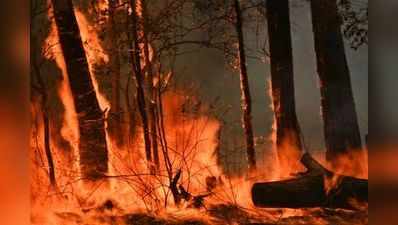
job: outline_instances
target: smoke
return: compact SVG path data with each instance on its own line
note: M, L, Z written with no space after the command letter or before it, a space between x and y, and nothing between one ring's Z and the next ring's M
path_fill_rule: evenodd
M318 76L316 70L316 62L312 29L310 9L308 1L300 0L293 0L291 4L291 22L293 45L296 100L296 105L298 117L304 136L306 146L310 151L323 150L324 146L323 126L320 114L320 96ZM238 72L227 66L222 52L217 50L203 48L178 59L178 76L184 76L184 79L189 80L197 85L200 94L204 99L211 101L216 98L220 98L223 105L229 106L228 113L222 116L227 125L231 127L235 135L241 135L240 116L241 115L239 89L239 76ZM244 25L258 29L246 28L244 35L246 46L250 55L247 62L250 86L253 104L253 126L256 137L269 137L272 131L273 113L270 107L271 101L267 93L269 88L266 83L270 76L269 62L257 59L257 57L265 57L259 54L260 47L256 40L267 40L266 24L262 23L262 27L257 27L246 18ZM355 101L362 139L368 132L368 46L363 46L357 50L351 49L347 42L346 51L350 71Z

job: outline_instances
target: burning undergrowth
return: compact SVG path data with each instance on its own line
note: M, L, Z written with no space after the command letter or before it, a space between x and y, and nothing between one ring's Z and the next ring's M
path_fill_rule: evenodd
M77 172L64 176L62 160L57 160L57 174L58 182L56 187L50 187L46 170L46 165L33 167L32 188L32 224L136 224L140 225L153 224L187 225L200 224L335 224L367 224L367 207L359 203L352 202L362 207L359 211L320 208L304 209L263 209L255 207L252 202L251 189L254 182L290 179L297 177L305 171L280 167L278 162L270 162L274 171L262 171L247 177L228 177L223 174L217 161L215 152L218 148L217 132L220 128L218 120L208 115L208 107L199 103L196 97L188 95L183 91L175 91L164 94L164 123L167 134L165 138L167 145L167 151L161 151L159 156L162 160L155 171L148 167L141 132L137 133L132 147L117 148L116 145L110 145L109 158L109 173L103 178L94 182L88 181ZM43 147L32 144L34 151L42 151ZM338 184L332 183L324 186L331 189ZM39 127L35 135L41 134L43 128ZM343 167L340 172L351 171ZM353 174L361 177L368 176L364 174ZM167 169L168 162L171 170Z
M32 224L49 225L73 224L168 225L255 224L259 225L280 224L340 224L367 224L367 205L354 199L350 203L356 210L331 209L316 207L309 208L289 209L283 207L259 208L252 202L252 187L257 182L274 182L298 179L304 179L309 174L317 180L316 189L327 200L330 193L336 193L344 178L342 174L367 179L367 157L364 151L343 156L332 166L323 161L321 156L316 157L325 167L317 164L310 166L300 163L302 153L288 141L280 145L277 154L276 147L276 121L270 138L273 143L264 162L245 176L230 177L224 174L217 155L221 145L220 134L221 124L218 118L211 113L209 105L201 101L200 97L183 88L166 88L146 98L139 99L139 92L129 94L137 99L133 106L141 109L140 115L127 112L130 116L127 120L134 133L123 145L118 144L109 133L109 120L111 116L108 110L113 106L101 91L97 79L96 65L109 63L110 58L104 49L97 33L81 11L74 9L86 57L90 80L100 109L103 113L103 127L106 132L107 172L98 176L91 177L82 171L82 158L80 149L82 142L79 121L82 113L78 114L75 107L77 98L73 96L63 53L58 44L59 36L54 22L51 26L50 33L45 42L46 47L51 47L44 57L55 62L62 74L63 79L59 82L58 93L64 107L61 135L69 144L68 152L58 145L54 135L48 136L48 120L45 116L46 108L41 106L39 101L32 101L31 114L34 121L31 131L31 191L32 209L31 220ZM135 80L137 87L140 82L137 72L143 72L146 78L152 76L144 89L149 93L171 83L172 72L151 74L156 69L151 70L146 68L160 66L154 59L154 51L149 43L134 46L146 54L134 62L142 66L134 68ZM139 3L137 17L142 18L145 10ZM145 32L140 31L137 35L145 40ZM121 109L128 111L129 103ZM317 169L314 177L311 169ZM150 118L144 118L145 111ZM51 180L50 171L55 174ZM142 106L143 101L150 106ZM155 108L152 115L151 106ZM45 160L50 156L53 160Z
M32 128L32 173L32 224L105 224L147 225L157 224L174 225L249 224L253 225L278 224L367 224L367 206L354 202L360 210L352 211L348 210L319 208L283 209L261 209L253 205L251 191L253 184L260 181L275 181L300 177L306 168L296 161L293 167L281 167L277 160L264 162L267 167L259 167L258 172L246 177L229 177L224 175L218 163L216 152L219 146L218 133L220 125L217 119L209 115L208 106L200 102L197 97L182 90L166 92L162 99L163 105L165 137L159 142L160 160L159 165L148 166L142 135L142 131L138 129L132 144L117 148L109 137L109 173L99 180L92 182L88 180L79 173L77 151L66 158L62 151L53 146L56 165L57 185L52 187L48 181L47 164L43 159L37 159L38 154L44 159L43 145L40 141L43 135L43 121L38 121L39 126ZM354 175L350 167L343 167L335 172L346 173L351 171L350 175L367 178L366 169ZM325 187L332 190L337 184L338 179L325 179ZM342 157L341 163L345 166L349 159L358 158L358 155ZM32 116L38 115L37 106L32 104ZM66 137L72 144L74 139ZM316 156L322 162L322 156ZM65 128L71 123L64 123Z

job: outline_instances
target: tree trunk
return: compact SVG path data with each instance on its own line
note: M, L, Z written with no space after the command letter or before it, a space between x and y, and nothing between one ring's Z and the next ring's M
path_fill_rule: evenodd
M131 16L132 28L132 39L133 39L131 44L132 54L131 56L134 69L135 78L137 90L137 100L138 106L142 121L143 128L143 132L146 158L149 164L149 167L152 168L151 144L149 127L148 118L146 111L145 95L144 90L144 78L142 72L141 61L141 56L139 43L138 30L139 29L138 22L137 8L137 4L136 0L131 0L130 2L132 10Z
M44 128L44 145L48 166L49 180L52 187L55 188L57 187L56 181L55 170L54 162L53 157L51 150L50 139L50 120L49 120L47 104L48 98L47 89L43 79L42 80L40 69L35 60L35 54L32 54L32 66L34 70L33 71L40 87L38 88L41 90L38 90L42 98L41 106L41 110Z
M324 122L324 132L327 152L326 156L329 161L334 162L339 154L345 153L349 150L357 149L361 149L361 140L350 79L350 75L345 54L344 45L341 30L341 19L339 15L336 0L312 0L311 4L313 29L314 33L316 56L317 58L317 68L320 81L322 113Z
M50 123L47 111L48 110L44 109L45 105L42 110L44 110L42 112L44 127L44 138L45 150L48 164L49 170L49 176L50 184L54 187L56 187L56 181L54 163L50 145Z
M293 179L262 183L255 183L252 188L252 199L255 206L270 208L295 208L318 207L340 208L349 209L355 209L368 202L368 180L335 174L325 168L311 157L308 153L303 155L301 162L305 165L308 170L305 174ZM336 181L335 185L330 187L327 186L328 181Z
M266 1L269 42L269 46L271 65L272 96L276 123L276 143L278 151L278 155L281 162L287 162L292 161L287 158L292 156L292 154L286 154L284 151L288 148L300 153L302 149L301 136L299 125L296 114L295 105L295 96L293 68L293 60L291 38L290 25L289 0L268 0Z
M136 131L137 124L136 113L136 108L133 107L137 104L135 104L134 98L129 97L135 94L130 94L130 87L131 77L128 77L127 82L126 80L125 91L124 96L128 121L128 127L127 142L129 146L129 148L133 142L134 144L134 140Z
M72 0L52 0L56 25L59 35L60 43L65 61L69 80L76 111L78 116L80 140L79 139L80 162L81 172L83 177L93 180L98 179L108 171L108 160L103 113L100 108L92 82L90 74L87 60L73 8Z
M109 125L109 133L112 138L115 142L118 147L122 146L124 141L123 123L123 116L121 108L120 99L120 90L121 92L120 83L120 67L119 48L119 44L117 34L115 28L116 25L115 20L116 0L108 0L108 6L109 18L107 28L108 41L107 46L108 46L109 58L110 74L112 81L112 97L110 114L108 123Z
M234 7L236 15L236 22L235 26L238 37L238 42L240 74L241 99L241 103L243 112L242 121L245 135L247 156L248 162L249 172L253 172L256 168L256 164L255 153L253 132L251 120L251 96L250 94L248 77L246 63L246 58L244 46L244 41L242 27L242 18L239 0L234 0Z
M148 17L147 4L145 0L141 0L142 6L143 28L144 48L145 60L145 64L147 75L146 86L147 84L148 110L150 126L151 140L152 145L153 155L154 162L158 170L160 164L159 160L158 143L157 125L156 114L156 93L154 89L153 82L153 68L152 63L150 57L150 50L149 52L150 43L148 37Z

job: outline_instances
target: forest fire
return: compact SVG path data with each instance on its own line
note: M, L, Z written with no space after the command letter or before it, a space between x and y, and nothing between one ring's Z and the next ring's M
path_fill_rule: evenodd
M83 14L79 10L75 10L76 19L79 25L80 32L83 44L86 54L91 77L94 87L96 94L101 110L105 111L108 108L110 108L110 104L103 94L99 90L98 83L95 76L96 73L94 68L96 64L106 63L110 60L101 46L99 39L96 34L95 30L89 25Z
M31 223L43 225L62 224L136 224L140 225L161 224L309 224L326 225L332 223L367 225L367 194L368 182L367 151L353 139L357 138L356 127L340 135L329 127L325 128L326 152L312 152L305 145L295 107L288 1L267 1L266 6L252 6L250 1L233 0L228 5L217 1L205 7L214 7L212 12L204 12L200 2L175 0L154 4L150 11L148 1L142 0L121 1L115 0L79 3L69 0L52 0L43 18L49 22L48 31L38 43L42 51L37 53L52 69L36 67L32 80L40 86L33 94L31 105L31 194L32 204ZM197 43L202 47L219 49L218 40L191 41L194 32L212 32L216 25L237 31L232 44L225 41L224 55L232 54L238 63L241 104L238 141L229 136L228 129L234 130L225 120L221 104L209 101L195 85L185 79L176 62L183 54L177 45ZM267 134L269 145L259 147L255 140L256 134L252 111L252 94L249 89L249 71L246 64L244 25L247 21L247 10L266 7L270 10L267 15L270 46L271 72L267 90L272 103L272 132ZM238 160L244 162L246 168L234 173L227 172L227 147L232 142L234 151L244 152L247 156ZM187 11L189 15L197 13L212 19L204 21L189 17L188 29L184 20L176 19ZM321 107L334 109L334 94L321 89L322 97L332 99ZM326 126L330 124L328 118L335 116L336 109L324 118ZM355 118L347 124L356 123L355 113L347 112L348 119ZM55 91L51 91L51 81L56 80ZM274 41L281 37L282 47ZM262 17L262 8L254 11ZM58 107L51 101L61 101ZM194 76L203 76L198 70Z

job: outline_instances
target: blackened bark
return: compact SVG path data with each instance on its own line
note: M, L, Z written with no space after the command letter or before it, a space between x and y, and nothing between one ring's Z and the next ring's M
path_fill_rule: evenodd
M59 36L61 48L63 53L73 98L78 117L80 138L79 142L80 164L82 176L92 180L98 179L108 171L108 160L103 113L100 108L92 82L90 75L88 64L81 37L80 32L74 12L73 5L71 0L52 0L55 20Z
M130 90L130 84L132 79L134 79L133 76L128 76L126 82L124 95L128 121L128 132L127 137L128 145L130 146L134 141L136 132L137 124L137 107L138 109L136 102L137 98L132 97L136 96L136 92L132 93L130 92L134 91L138 91L136 87L134 90ZM133 47L131 35L131 32L127 32L127 38L129 45L130 49L134 48ZM131 53L130 62L133 68L133 74L134 72L134 57Z
M153 155L154 162L158 170L160 165L159 158L158 142L156 114L156 93L154 89L153 82L153 68L152 63L150 59L150 53L149 49L150 45L148 37L148 30L149 26L148 19L147 4L145 0L141 0L143 11L142 9L143 25L144 51L145 57L145 65L147 74L147 78L146 82L148 99L148 111L150 127L151 139Z
M50 120L49 120L47 104L48 98L47 88L41 76L40 68L39 67L36 63L35 58L33 53L32 56L32 66L34 70L35 71L33 71L36 76L39 86L39 90L38 90L41 96L42 101L41 104L41 110L44 128L44 144L45 150L48 166L49 180L52 187L56 188L57 186L56 182L55 169L53 157L51 149L50 140Z
M50 123L47 111L45 108L42 113L44 126L44 138L45 150L48 164L49 170L49 176L50 184L54 187L56 187L56 181L54 163L50 145Z
M131 79L132 78L128 77L125 87L125 93L124 93L126 109L128 121L128 128L127 141L129 145L132 144L135 136L137 123L136 114L136 110L134 98L131 99L130 96L130 85Z
M336 0L312 0L311 3L313 30L314 34L316 55L317 59L317 68L320 81L322 113L324 122L324 132L327 151L326 158L333 162L339 154L344 153L352 149L361 149L361 140L351 85L349 68L348 68L341 31L341 20L337 7Z
M293 63L292 47L291 40L289 6L289 0L266 0L269 43L271 70L272 94L276 123L276 142L280 158L285 157L283 153L283 145L286 145L300 151L302 150L301 135L299 125L296 114L295 105L295 97Z
M241 98L241 104L243 112L242 121L245 134L247 155L249 171L251 172L256 169L256 164L253 132L251 120L251 97L249 87L248 75L247 71L246 62L246 58L244 46L244 40L242 28L242 17L240 5L239 0L234 0L234 7L236 15L236 22L235 26L238 37L239 58L240 74Z
M146 111L145 95L144 88L144 79L141 68L141 56L139 43L138 30L139 29L138 22L137 8L137 4L136 0L131 0L130 2L132 10L131 16L132 28L132 36L133 42L131 48L132 48L132 52L131 56L134 69L135 78L137 90L137 100L138 106L142 121L143 128L143 132L146 158L152 169L151 143L149 127L148 118Z
M120 83L120 64L118 39L117 35L115 17L117 0L108 0L108 8L109 16L107 28L108 42L107 44L109 56L110 74L112 81L112 94L111 107L109 119L108 124L109 129L109 134L115 142L117 146L121 147L124 141L123 128L123 116L121 108L120 99L120 90L121 92Z

